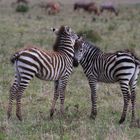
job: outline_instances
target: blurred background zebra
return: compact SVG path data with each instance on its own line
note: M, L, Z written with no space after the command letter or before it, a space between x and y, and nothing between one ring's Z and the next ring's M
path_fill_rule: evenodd
M31 79L35 76L42 80L49 80L54 81L54 96L50 112L50 116L53 116L56 101L60 95L61 104L60 109L62 114L64 110L64 99L65 97L64 92L67 84L68 78L70 75L72 71L73 67L74 47L75 41L77 38L77 36L70 28L66 26L61 26L59 30L57 30L53 29L53 30L57 35L56 41L55 42L53 48L54 51L49 52L49 51L42 50L31 45L24 49L19 51L16 53L11 57L11 61L14 65L15 69L15 79L12 86L11 85L10 93L8 110L7 112L8 118L10 118L12 109L12 105L13 99L16 99L16 114L19 120L22 120L21 111L21 97L24 91L28 85Z
M78 66L77 60L77 58L83 68L84 72L86 75L88 79L91 90L91 95L92 107L91 116L94 120L96 118L97 112L96 101L97 103L96 86L97 82L112 83L119 82L121 90L123 95L124 101L124 105L123 110L120 121L119 122L120 124L124 122L126 115L127 109L129 102L129 100L131 100L132 106L132 116L131 121L133 122L135 119L135 101L136 97L135 90L140 69L140 61L132 52L128 51L120 51L112 53L106 53L102 52L99 48L87 41L82 39L78 39L75 44L75 54L76 64L74 61L74 66ZM130 89L130 93L132 94L129 94L129 87Z

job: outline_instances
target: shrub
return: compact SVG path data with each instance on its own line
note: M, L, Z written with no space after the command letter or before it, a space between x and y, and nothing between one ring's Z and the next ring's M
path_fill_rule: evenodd
M91 29L85 29L87 30L82 30L78 32L78 35L83 36L84 36L88 39L93 42L100 42L102 39L100 35L98 34L99 33Z
M27 4L18 4L16 8L16 12L20 12L24 13L29 11L29 8Z

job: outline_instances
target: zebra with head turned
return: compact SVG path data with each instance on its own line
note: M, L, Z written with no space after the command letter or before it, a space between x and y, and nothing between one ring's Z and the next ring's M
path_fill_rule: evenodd
M123 110L120 121L119 122L120 124L124 122L126 115L127 109L129 102L129 100L131 100L132 106L132 116L131 121L133 122L135 119L135 103L136 97L135 90L137 82L140 69L140 59L137 58L132 52L128 51L120 51L112 53L106 53L102 52L99 48L89 42L82 39L78 39L75 44L75 57L76 61L74 61L73 65L78 67L77 58L83 68L85 74L88 79L91 90L91 95L92 107L91 116L94 120L96 118L97 112L96 101L97 103L96 86L97 82L112 83L118 82L120 85L124 100L124 105ZM129 94L129 87L130 89L131 94Z
M55 107L56 101L60 95L61 104L60 109L62 114L64 111L64 101L65 97L64 93L68 80L69 77L72 72L73 67L74 47L75 41L78 37L71 29L70 27L66 26L61 26L59 30L57 30L53 29L53 30L57 35L56 41L55 42L53 48L54 51L48 51L42 50L33 46L30 47L17 52L12 56L11 61L14 65L15 69L15 79L12 86L11 85L8 110L7 112L8 118L10 118L12 109L12 105L13 99L16 99L16 115L20 121L21 119L22 121L21 110L21 97L24 91L28 85L31 79L35 76L40 79L43 80L49 80L54 81L54 85L55 87L54 92L54 96L50 112L50 116L54 116L53 115Z

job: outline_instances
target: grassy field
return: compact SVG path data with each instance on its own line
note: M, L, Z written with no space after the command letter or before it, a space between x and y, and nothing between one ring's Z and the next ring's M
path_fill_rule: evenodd
M56 112L53 120L49 120L49 111L53 94L53 82L40 81L36 78L33 79L23 96L22 101L22 107L23 121L21 122L16 118L15 111L15 103L13 107L13 114L11 119L7 120L6 110L7 108L9 93L9 89L14 77L14 69L9 60L11 55L26 44L30 44L31 43L39 46L47 50L51 50L54 42L55 36L49 29L52 27L59 27L62 25L68 25L77 32L92 29L96 35L98 35L100 39L95 42L101 49L107 52L111 52L128 48L133 48L138 56L140 56L140 5L138 4L128 5L124 4L119 7L120 13L117 17L109 13L105 13L98 17L93 14L89 14L82 11L74 13L73 8L72 1L64 1L61 12L56 15L49 16L41 9L36 5L40 2L36 0L30 0L30 7L29 12L25 14L17 13L15 12L15 8L11 6L12 0L3 0L0 4L0 140L75 140L140 140L140 128L130 128L131 106L129 107L126 121L121 125L117 124L120 118L123 105L123 100L119 85L115 84L99 84L97 91L98 99L97 105L98 107L98 114L95 121L89 118L91 108L90 93L88 82L81 67L76 68L70 77L66 92L65 109L65 115L62 119L59 113L59 100L56 107ZM136 106L137 118L140 118L140 82L138 82L137 91L136 89L137 95Z

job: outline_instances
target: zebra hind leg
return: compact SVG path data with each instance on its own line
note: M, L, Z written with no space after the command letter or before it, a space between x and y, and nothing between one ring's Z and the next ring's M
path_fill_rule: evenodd
M131 121L132 123L135 122L135 118L136 120L135 115L135 111L136 97L136 93L135 92L137 81L138 76L139 72L139 68L137 67L133 76L131 80L129 86L130 84L131 98L132 110L132 114Z
M128 86L128 84L124 83L120 83L123 96L124 100L124 105L123 110L120 121L118 122L121 124L125 121L127 110L130 98Z
M9 99L9 103L7 113L8 120L11 116L12 110L12 104L14 99L15 99L17 91L17 84L14 83L16 82L14 82L10 89Z
M19 87L18 90L16 97L16 115L19 120L22 121L21 108L21 98L24 91L25 87Z
M135 86L134 87L130 87L131 93L131 99L132 109L132 113L131 122L133 123L135 120L135 109L136 99Z

